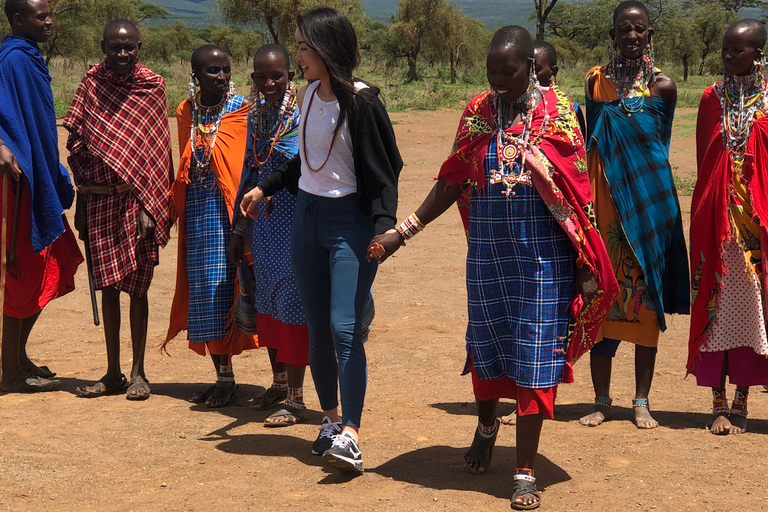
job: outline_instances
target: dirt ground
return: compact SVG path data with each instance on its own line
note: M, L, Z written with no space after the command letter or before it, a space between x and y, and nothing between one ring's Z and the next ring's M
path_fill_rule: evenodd
M284 429L266 430L261 423L269 413L250 411L248 401L270 383L271 375L265 350L251 351L234 360L240 392L234 406L212 411L185 400L215 378L211 362L187 349L182 334L170 346L172 357L160 355L158 348L165 335L174 282L176 259L175 238L163 252L150 293L149 347L146 366L153 394L147 402L135 403L116 396L88 400L75 397L74 388L98 379L105 372L106 358L102 329L92 324L85 269L81 266L75 292L48 305L32 333L29 348L32 359L57 371L64 384L59 391L34 395L0 395L0 511L203 511L264 510L508 510L515 455L514 427L502 427L490 472L481 477L468 474L462 460L476 423L470 379L460 376L465 354L466 300L464 278L466 244L457 212L451 209L381 267L374 287L377 315L367 350L369 365L368 394L361 432L366 475L350 480L326 471L310 451L321 417L311 380L307 379L305 397L311 411L308 423ZM749 434L716 438L707 432L711 394L685 377L688 317L670 317L668 330L662 337L651 400L652 411L662 427L641 432L630 422L634 386L632 346L621 346L615 362L613 388L615 419L595 429L579 426L578 418L589 411L593 396L587 359L576 365L576 383L560 386L555 420L545 422L536 470L544 510L768 510L764 471L768 448L768 400L758 388L752 394ZM405 163L400 183L401 218L419 206L450 147L459 112L396 114L392 116ZM691 109L679 112L672 149L673 165L682 176L695 176L694 117ZM129 369L127 303L124 298L123 369ZM681 200L688 218L690 197ZM508 413L512 406L506 401L499 412Z

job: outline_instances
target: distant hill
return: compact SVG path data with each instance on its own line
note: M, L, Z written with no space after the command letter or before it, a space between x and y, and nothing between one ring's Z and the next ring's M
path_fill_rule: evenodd
M457 4L470 16L481 20L487 28L491 29L508 24L518 24L526 26L531 29L535 27L535 23L527 20L528 15L534 11L533 0L456 0ZM217 0L154 0L149 2L163 7L173 14L170 19L162 23L168 23L180 19L184 21L190 26L199 27L221 23L221 17L216 10ZM388 22L397 9L397 0L362 0L366 14L374 20Z

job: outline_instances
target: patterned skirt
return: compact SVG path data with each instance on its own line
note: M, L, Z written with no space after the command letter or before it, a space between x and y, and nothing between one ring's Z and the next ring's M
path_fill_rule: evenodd
M236 268L227 261L226 250L231 234L230 221L225 201L211 174L207 173L200 182L196 177L192 177L187 189L185 216L187 239L187 257L189 288L188 335L189 341L193 343L225 339L227 318L234 301Z
M520 387L539 389L552 387L561 382L565 360L564 343L569 319L567 308L573 297L573 276L574 256L570 242L535 189L524 185L516 186L514 195L503 196L501 184L492 185L487 180L483 192L473 191L470 205L469 222L469 242L466 277L467 281L469 322L466 336L468 357L477 376L484 381L508 376ZM492 143L486 163L486 168L494 165L495 147Z

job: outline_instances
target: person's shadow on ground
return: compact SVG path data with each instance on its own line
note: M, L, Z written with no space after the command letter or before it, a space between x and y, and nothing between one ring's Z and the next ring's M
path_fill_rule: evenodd
M515 448L495 445L492 464L486 475L477 475L471 474L464 463L465 447L436 446L426 447L402 454L375 468L365 470L396 480L438 490L455 490L480 492L500 498L511 499L512 476L514 472L516 453ZM536 457L536 470L537 488L542 491L549 486L564 482L571 479L567 472L540 454Z

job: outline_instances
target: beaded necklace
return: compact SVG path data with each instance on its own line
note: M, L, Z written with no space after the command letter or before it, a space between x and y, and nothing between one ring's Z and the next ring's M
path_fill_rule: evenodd
M503 113L505 105L497 93L495 99L497 114L497 133L496 150L499 164L498 169L494 170L490 178L490 184L503 183L507 188L501 192L506 196L515 195L514 189L518 184L531 185L531 173L525 167L526 154L531 147L539 144L547 130L550 117L548 113L544 96L536 87L532 94L526 91L513 105L514 110L520 112L523 131L519 136L505 132ZM542 124L535 136L531 140L533 115L533 110L539 101L543 103L545 114Z
M655 79L655 72L647 56L636 59L629 59L620 54L609 63L606 69L606 77L612 79L617 85L617 93L621 103L628 116L643 111L644 99L649 86Z
M306 110L306 114L302 123L302 141L303 161L311 172L319 172L327 163L332 153L337 137L337 136L341 123L337 123L333 133L333 137L331 143L328 153L321 166L316 169L311 166L308 159L306 151L306 128L312 103L319 86L314 88L310 97L309 103Z
M227 93L219 104L212 106L205 106L200 103L200 94L199 92L191 103L191 114L192 118L191 137L192 155L195 161L195 170L199 182L203 182L205 174L209 167L213 149L217 137L218 131L226 109L225 106L229 98L229 93ZM206 114L212 114L219 110L212 123L203 124L203 116Z
M296 104L296 97L293 88L289 85L286 90L280 106L277 110L265 100L261 101L258 94L249 111L249 121L252 125L254 158L255 163L260 166L269 160L276 144L289 130L290 125L288 121ZM256 142L258 138L271 142L265 158L261 160L258 153Z
M747 75L726 75L722 84L719 96L723 111L721 118L721 131L724 145L730 153L736 166L737 170L741 168L754 117L757 112L765 109L768 104L766 100L766 78L758 69Z

